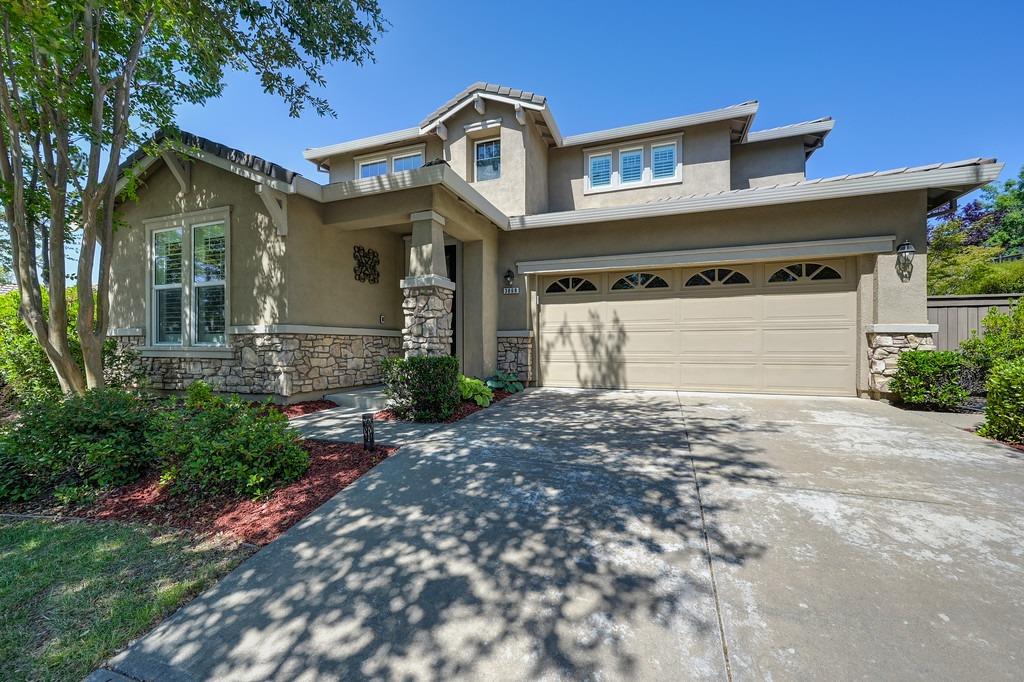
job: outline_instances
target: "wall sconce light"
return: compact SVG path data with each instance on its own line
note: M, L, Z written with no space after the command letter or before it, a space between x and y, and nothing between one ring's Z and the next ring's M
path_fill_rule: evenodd
M896 248L897 259L901 264L908 265L912 263L916 250L916 249L912 243L908 241L904 241Z
M505 279L506 286L511 287L514 281L515 275L512 270L507 270L504 276L504 281Z
M902 282L909 282L912 276L913 268L912 261L917 250L912 243L908 241L904 241L896 247L896 271Z

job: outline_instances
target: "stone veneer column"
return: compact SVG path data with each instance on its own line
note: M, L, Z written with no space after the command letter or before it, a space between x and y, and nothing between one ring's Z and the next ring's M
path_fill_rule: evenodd
M403 336L403 347L406 357L419 356L442 356L451 354L452 328L452 308L455 284L449 280L435 275L405 278L401 283L404 298L403 305L404 319Z
M895 373L900 355L909 350L936 350L934 336L938 329L937 325L929 324L876 324L867 326L867 342L869 387L873 397L887 397L891 394L888 389L889 382Z

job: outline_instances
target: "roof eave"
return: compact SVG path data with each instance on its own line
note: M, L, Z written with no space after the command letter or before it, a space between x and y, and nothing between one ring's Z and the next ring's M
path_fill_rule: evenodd
M709 111L669 118L564 137L560 146L571 147L596 144L645 135L653 134L703 124L736 119L743 122L737 134L740 141L746 136L758 109L758 101L751 100L740 104Z

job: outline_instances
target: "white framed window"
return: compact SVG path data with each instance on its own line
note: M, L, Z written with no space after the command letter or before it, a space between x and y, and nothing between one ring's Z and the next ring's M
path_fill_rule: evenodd
M225 207L144 221L148 229L150 290L147 296L149 321L148 338L150 346L195 347L225 347L228 341L227 330L229 315L229 209Z
M180 226L152 231L152 251L153 255L152 274L152 343L156 345L176 345L182 343L183 311L182 307L183 289L183 231Z
M643 181L644 171L644 150L642 146L637 148L619 150L619 171L621 184L635 184Z
M421 151L416 153L408 154L401 156L395 156L392 160L392 172L399 172L418 169L423 166L423 155Z
M474 148L475 170L474 177L476 182L496 179L500 178L501 170L501 149L500 138L476 141Z
M654 181L675 179L677 167L677 146L674 141L669 143L652 144L651 149L651 162L652 180Z
M388 163L386 158L381 158L359 163L359 171L358 178L363 179L377 176L387 174L388 170Z
M589 186L592 188L611 187L612 183L612 153L597 153L589 156L588 163L588 168Z
M634 141L624 144L584 150L584 194L631 189L654 185L679 183L683 182L681 157L682 145L682 134L673 136Z
M354 157L354 178L359 179L365 179L387 174L415 170L423 166L425 157L425 143L386 151L380 151L370 154Z

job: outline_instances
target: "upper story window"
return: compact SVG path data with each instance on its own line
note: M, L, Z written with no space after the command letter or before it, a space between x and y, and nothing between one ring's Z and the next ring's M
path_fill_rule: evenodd
M643 181L644 161L644 151L642 147L634 149L624 150L619 153L620 180L622 184L637 183Z
M475 146L475 181L486 181L500 178L501 170L501 148L500 139L495 139L476 141Z
M676 173L676 146L675 142L664 144L652 145L651 150L652 161L651 165L652 171L652 178L655 180L661 180L674 178Z
M589 175L591 187L603 187L610 186L612 182L612 155L609 153L590 155L589 162Z
M682 139L680 135L675 137L636 141L613 147L585 150L585 164L584 193L600 192L682 182L682 168L681 159Z
M424 165L424 144L392 150L371 155L366 155L355 158L355 177L360 180L387 174L418 169Z
M194 346L222 346L226 344L228 256L227 241L228 209L219 209L159 220L150 233L151 263L150 324L150 342L155 345Z

